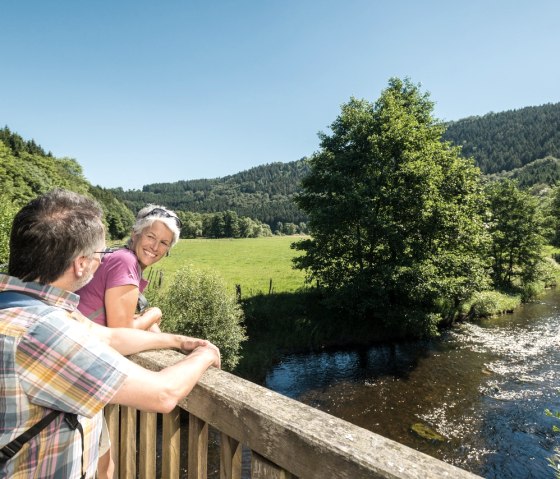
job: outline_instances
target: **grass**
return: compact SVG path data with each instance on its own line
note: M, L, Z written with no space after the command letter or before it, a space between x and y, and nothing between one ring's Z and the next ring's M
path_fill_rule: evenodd
M296 236L275 236L271 237L236 239L182 239L171 251L169 257L163 259L145 272L144 276L152 281L163 273L163 289L169 283L175 272L185 265L189 264L198 269L207 269L212 270L222 277L234 294L236 285L240 285L242 298L252 297L260 294L294 292L304 287L304 275L302 271L293 269L291 260L298 253L290 248L291 244L301 238Z

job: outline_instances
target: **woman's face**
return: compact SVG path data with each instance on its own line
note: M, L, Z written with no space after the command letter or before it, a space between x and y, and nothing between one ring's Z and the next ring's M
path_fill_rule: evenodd
M170 249L173 238L173 233L165 224L159 221L155 221L150 227L146 227L140 234L134 237L133 248L142 269L144 269L160 260Z

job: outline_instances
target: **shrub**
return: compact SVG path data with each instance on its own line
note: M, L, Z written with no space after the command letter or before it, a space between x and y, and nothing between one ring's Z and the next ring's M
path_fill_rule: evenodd
M214 272L197 270L188 265L177 271L165 294L155 299L154 303L159 306L163 313L162 330L207 339L220 348L222 359L222 367L227 370L232 370L239 361L241 344L246 338L242 309L233 296L229 293L224 281Z
M475 317L486 317L494 315L501 314L511 311L520 304L521 300L520 296L511 296L495 291L482 291L474 294L466 306L470 308L470 314Z
M0 210L0 271L4 270L3 265L8 262L9 250L9 241L12 222L14 217L18 210L17 208L8 197L4 195L0 195L0 203L2 206Z

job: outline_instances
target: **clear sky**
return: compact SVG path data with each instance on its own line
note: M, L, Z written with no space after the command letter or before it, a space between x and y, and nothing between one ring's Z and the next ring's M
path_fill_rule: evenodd
M319 149L318 131L326 132L339 113L341 105L353 96L375 101L393 76L408 77L429 93L436 104L434 114L444 121L560 101L560 0L192 0L3 0L0 6L0 42L2 54L0 65L0 128L5 125L28 140L32 139L55 156L75 158L83 167L85 177L95 185L136 189L151 183L227 176L265 163L295 161Z

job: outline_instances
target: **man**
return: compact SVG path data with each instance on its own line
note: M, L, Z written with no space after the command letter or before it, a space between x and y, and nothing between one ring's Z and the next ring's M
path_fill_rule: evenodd
M94 478L97 465L102 408L109 403L126 405L147 411L168 413L188 394L208 367L220 367L219 350L208 341L182 336L118 328L105 328L86 319L76 309L79 299L73 292L90 281L100 262L106 244L101 210L95 202L75 193L63 190L55 190L30 202L15 217L11 230L8 275L0 274L0 351L2 362L0 372L0 450L54 410L77 414L78 424L71 426L61 413L39 433L28 440L18 452L7 460L0 461L0 477L18 478ZM121 356L155 348L177 348L191 353L183 360L157 373L147 370ZM21 293L14 303L14 293Z

